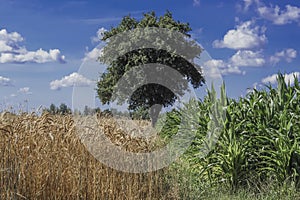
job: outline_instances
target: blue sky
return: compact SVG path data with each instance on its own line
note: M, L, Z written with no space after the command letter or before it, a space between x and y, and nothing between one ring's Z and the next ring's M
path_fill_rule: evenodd
M300 38L300 1L234 0L223 1L219 0L166 0L162 1L154 0L140 0L81 1L11 0L0 0L0 110L12 106L16 109L26 109L33 110L43 106L48 106L52 103L58 104L65 103L70 106L72 105L72 93L74 83L83 88L91 85L92 81L79 73L84 58L97 55L98 35L101 31L117 25L124 16L129 14L138 19L142 17L142 13L154 11L159 15L163 15L167 9L172 12L174 18L183 22L189 22L193 30L192 37L199 42L211 56L212 60L206 62L205 66L218 67L227 86L227 92L230 97L236 98L247 93L247 88L259 87L263 84L276 84L276 72L286 73L286 81L293 81L293 75L300 76L300 61L299 56Z

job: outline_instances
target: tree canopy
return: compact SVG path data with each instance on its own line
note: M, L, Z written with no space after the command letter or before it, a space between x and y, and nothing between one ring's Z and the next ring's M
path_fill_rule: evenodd
M49 108L50 109L45 109L44 111L50 112L49 113L54 115L57 114L65 115L73 113L72 112L72 111L66 104L62 103L61 103L59 107L55 106L56 105L52 103Z
M103 54L99 57L99 61L108 65L106 72L101 75L100 80L97 84L97 90L98 96L103 104L108 104L115 100L113 94L116 85L121 78L124 78L124 74L129 71L134 67L154 63L161 65L154 65L158 73L151 76L161 76L156 79L168 79L172 85L173 89L167 87L156 83L145 84L136 89L129 99L122 98L122 94L118 96L118 102L122 102L126 101L129 105L129 110L134 111L145 109L154 109L159 110L153 115L158 115L162 105L165 106L173 105L178 97L183 95L188 86L185 82L187 81L195 88L203 85L204 79L200 67L196 67L190 62L200 54L202 50L200 46L196 44L194 40L189 40L191 28L189 24L174 20L172 14L167 11L163 16L157 17L154 12L146 13L141 20L137 20L129 15L123 18L121 22L118 26L112 28L104 33L102 38L107 44L103 49ZM170 30L170 32L154 38L146 34L142 31L138 31L132 35L123 35L119 38L118 35L135 30L148 30L147 28L154 28ZM128 84L124 84L128 87L132 87L141 80L144 80L151 75L150 71L145 77L146 72L141 70L141 75L127 80ZM172 80L173 74L169 70L164 70L164 66L168 66L180 73L182 76L182 81ZM180 51L185 53L185 57L180 56ZM148 48L154 44L159 48ZM140 45L136 49L136 42ZM129 49L129 51L124 51L124 49ZM152 30L149 29L149 34ZM172 34L176 32L179 34Z

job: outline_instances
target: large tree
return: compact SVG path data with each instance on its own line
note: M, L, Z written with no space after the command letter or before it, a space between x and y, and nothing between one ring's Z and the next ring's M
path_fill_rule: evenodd
M122 98L120 94L118 97L118 102L126 101L129 105L129 110L134 111L150 109L150 116L154 125L162 106L166 106L173 105L176 100L179 96L184 94L184 90L188 90L188 85L184 84L184 80L189 82L195 89L205 83L199 66L195 67L191 62L194 58L200 54L202 50L193 40L189 40L191 28L189 24L174 20L171 12L166 12L162 17L157 17L155 13L145 13L141 21L129 16L124 17L119 25L110 29L103 34L102 40L107 42L107 46L103 48L103 54L99 57L99 61L108 65L106 72L102 74L100 80L97 84L97 92L100 99L104 105L116 100L113 96L114 87L122 77L124 79L124 74L134 67L152 63L158 63L162 65L156 66L162 79L169 78L173 87L173 92L171 89L159 84L151 83L143 85L136 89L129 99ZM170 30L173 32L168 33L160 38L147 37L147 34L138 32L126 40L126 37L118 38L117 36L125 32L129 32L135 30L141 30L152 27ZM130 49L138 43L141 42L139 37L143 39L141 44L151 44L155 43L161 45L167 45L167 47L161 49L147 48L140 47L115 57L117 55L125 49ZM167 70L162 70L163 66L168 66L180 73L183 77L182 81L172 80L172 74ZM123 87L130 87L142 79L147 79L147 77L136 77L136 79L128 79L128 83ZM179 55L178 51L183 51L187 56L183 58ZM176 35L171 33L176 32L181 33ZM171 39L174 41L168 43ZM116 44L109 44L114 42Z

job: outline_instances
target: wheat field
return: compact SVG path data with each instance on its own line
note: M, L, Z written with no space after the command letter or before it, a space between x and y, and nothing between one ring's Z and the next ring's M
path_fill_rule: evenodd
M79 139L77 134L73 116L51 115L48 113L44 113L40 116L34 114L21 114L15 115L7 112L3 112L0 119L0 199L168 199L177 198L172 196L174 192L168 185L164 179L167 169L163 169L149 173L129 173L117 171L102 164L89 153ZM111 118L100 116L98 118L107 136L114 142L124 146L127 150L136 151L149 151L150 145L147 141L138 142L127 136L121 131L117 127Z

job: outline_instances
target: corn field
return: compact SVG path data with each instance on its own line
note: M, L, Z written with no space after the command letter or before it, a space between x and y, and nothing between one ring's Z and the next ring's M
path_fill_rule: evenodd
M191 145L185 153L169 167L154 172L136 174L117 171L102 164L91 155L77 137L74 121L71 115L52 115L45 113L40 116L33 114L13 114L6 112L2 113L0 119L0 199L210 199L217 199L211 196L214 191L229 191L231 195L242 190L250 191L252 199L271 190L278 199L290 198L299 199L300 176L300 85L296 78L293 85L285 83L283 75L278 74L278 87L267 86L261 90L255 89L244 98L232 99L226 97L225 88L221 88L221 98L217 100L214 89L202 100L198 102L199 108L193 117L199 125L196 135ZM177 132L180 122L181 111L173 111L166 114L166 122L158 136L159 140L149 141L137 140L128 136L118 128L110 117L104 116L99 116L99 124L113 143L123 146L126 150L134 152L147 152L167 141ZM201 146L208 130L212 126L209 114L213 107L212 101L223 102L226 117L220 122L222 126L218 140L207 156L199 157ZM146 121L139 121L141 126L151 123Z

